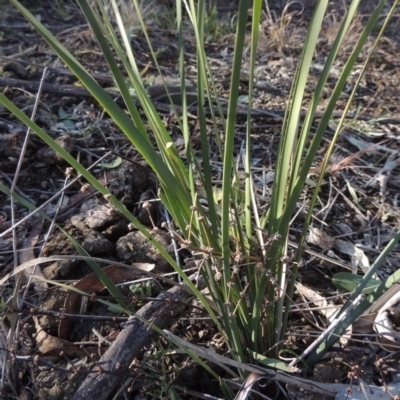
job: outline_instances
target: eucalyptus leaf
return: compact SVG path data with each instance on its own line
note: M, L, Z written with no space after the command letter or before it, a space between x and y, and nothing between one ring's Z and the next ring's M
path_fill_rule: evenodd
M333 284L339 289L349 292L353 292L360 283L364 276L357 275L347 272L340 272L335 274L332 280ZM368 282L364 288L361 293L364 294L369 294L373 292L382 282L379 280L371 278Z
M70 117L71 115L65 112L65 111L62 106L60 106L58 112L58 114L59 118L64 119L66 119Z
M293 372L291 373L298 371L298 368L294 367L291 366L279 360L271 358L268 358L258 353L253 351L249 351L252 357L263 365L272 368L278 369L287 372Z
M121 165L122 161L123 161L121 157L116 157L113 161L109 162L103 162L99 164L102 167L107 169L111 169L116 168L120 165Z

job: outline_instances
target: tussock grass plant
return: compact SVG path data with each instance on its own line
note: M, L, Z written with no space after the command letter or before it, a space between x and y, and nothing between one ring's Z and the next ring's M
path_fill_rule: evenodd
M351 2L337 32L311 100L303 102L307 80L328 4L327 0L317 2L304 42L283 122L271 196L267 213L260 214L254 192L251 164L251 136L252 128L251 109L259 30L262 19L262 0L254 0L250 14L248 0L240 0L236 23L236 33L227 111L222 108L204 46L207 35L205 28L206 9L204 0L176 0L176 26L182 97L182 114L176 113L185 148L184 158L180 156L169 133L146 91L130 43L130 36L122 19L117 0L109 0L113 12L98 0L98 15L86 0L77 0L97 40L124 101L127 112L120 108L64 46L17 0L10 0L21 12L94 97L119 127L157 176L160 186L159 195L178 231L182 233L181 244L190 250L199 263L200 270L213 302L208 301L183 272L181 267L152 236L152 231L140 224L116 198L88 171L1 93L0 102L59 154L151 240L199 299L224 338L231 357L241 362L250 362L255 358L270 366L284 368L278 359L283 346L293 293L306 235L326 167L366 66L372 54L371 50L357 79L324 161L314 194L307 207L307 215L296 253L289 259L287 246L290 223L295 214L311 167L338 99L370 34L375 29L386 1L380 1L364 23L363 30L341 70L316 130L311 134L311 126L333 64L355 18L359 1ZM345 317L330 334L325 337L303 358L312 367L353 321L389 287L397 280L395 275L358 303L351 313L345 312L400 238L400 232L389 244L338 314ZM201 144L201 160L192 147L189 129L185 80L184 15L190 22L197 46L197 88L198 122ZM247 34L251 34L247 126L244 152L235 155L234 144L240 80L245 42ZM218 189L214 186L209 144L212 139L217 143L222 161L222 182ZM153 138L148 132L115 57L116 53L151 128ZM138 1L133 0L132 4L143 33L152 47ZM376 46L396 5L396 0L374 42ZM214 130L210 139L206 109L211 111ZM302 107L307 110L303 123L299 124ZM238 174L238 164L244 165L245 177ZM222 123L224 136L222 141L217 124ZM159 68L156 55L152 51L155 65ZM240 371L243 378L248 373ZM217 199L216 188L220 194Z
M157 27L160 29L166 29L171 30L175 28L174 24L175 14L171 8L170 8L156 0L143 1L138 1L137 6L139 8L141 17L147 28L148 27ZM116 2L119 12L120 17L124 26L126 32L133 34L141 31L140 19L133 3L130 1L121 0ZM101 7L103 11L111 21L113 23L115 23L112 1L105 0L102 3ZM97 13L100 9L97 0L91 0L89 3Z
M284 55L285 53L285 49L291 44L295 44L297 45L303 42L304 36L305 28L292 23L293 18L301 16L301 12L293 13L289 11L289 7L294 3L290 2L287 2L282 11L278 14L275 10L271 10L267 1L265 9L262 12L261 19L259 48L266 51L270 51L276 49Z

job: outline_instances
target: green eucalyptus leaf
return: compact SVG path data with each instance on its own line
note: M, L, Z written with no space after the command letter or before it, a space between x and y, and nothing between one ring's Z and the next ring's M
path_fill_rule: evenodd
M66 119L70 117L71 115L65 112L65 111L62 106L60 106L58 111L58 115L60 119Z
M62 120L62 122L67 129L69 130L73 130L75 129L75 125L73 121L70 119L66 119Z
M116 157L113 161L109 162L104 162L100 163L100 166L104 168L109 169L117 168L122 162L122 158L120 157Z
M299 369L297 368L289 365L279 360L271 358L268 358L258 353L253 351L249 351L249 352L253 358L265 366L269 368L273 368L281 370L287 372L294 372Z
M344 290L348 292L353 292L360 283L364 276L357 275L347 272L341 272L336 274L335 274L332 280L333 284L339 289ZM361 294L369 294L373 292L382 282L379 280L371 278L368 282L365 287L362 291Z

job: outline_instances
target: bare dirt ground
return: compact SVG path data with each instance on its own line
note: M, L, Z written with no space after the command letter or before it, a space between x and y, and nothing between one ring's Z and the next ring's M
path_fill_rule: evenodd
M340 305L343 301L330 281L334 273L372 263L399 228L400 214L398 203L399 173L400 74L398 19L394 18L366 73L331 162L314 216L314 227L325 232L324 240L310 239L301 271L286 346L298 354L327 326L326 313L316 310L320 305L314 296L338 296L326 302L326 306ZM75 285L92 296L82 303L79 295L70 295L62 288L39 281L28 287L24 275L7 279L1 288L1 398L34 399L70 399L119 333L127 314L114 312L98 301L111 299L84 260L72 257L41 265L34 271L49 280ZM157 199L157 181L143 161L111 121L18 12L8 4L2 5L0 24L0 87L7 96L28 115L32 113L40 79L45 79L35 120L66 149L105 183L112 192L147 226L159 225L166 219L162 208L153 201L149 211L142 209L143 201ZM98 196L72 173L66 177L67 164L31 133L15 187L16 201L21 198L38 207L64 189L61 205L56 198L44 211L92 256L107 260L107 274L116 284L138 280L138 273L119 267L118 261L145 270L155 263L154 274L173 272L170 267L154 249ZM253 122L253 160L260 207L267 207L282 120L311 10L294 4L288 9L276 7L269 18L266 12L260 41ZM207 393L222 398L218 384L184 355L167 354L169 344L160 341L147 344L139 351L132 364L116 373L118 382L110 398L122 399L163 398L170 384L184 398L195 398L194 392ZM2 191L0 195L0 279L12 272L16 266L41 256L78 255L77 250L68 238L41 216L31 215L12 232L11 227L29 215L28 205L13 201ZM23 2L112 94L114 84L91 32L74 1L56 2L50 1ZM396 379L397 359L371 337L368 345L365 338L371 331L352 338L340 355L329 360L331 380L351 384L348 373L358 366L364 371L355 377L371 384L382 385ZM234 4L219 1L219 19L210 23L207 51L222 98L227 97L234 38L229 24L235 12ZM11 188L27 129L0 105L0 185ZM164 74L172 78L178 76L176 35L171 28L172 9L166 1L148 23L148 31ZM182 317L167 328L187 340L225 351L212 326L200 319L194 319L188 304ZM308 87L310 98L342 15L344 5L333 2L317 49ZM122 285L119 290L136 310L172 286L154 278L148 281ZM292 225L291 240L294 247L321 162L343 108L339 104L311 174L309 187L299 208L304 207ZM138 29L133 32L132 45L146 85L153 88L158 75L145 40ZM363 9L341 53L326 91L326 101L362 27ZM181 141L174 114L162 95L155 93L155 104L178 145ZM195 82L195 38L188 32L186 38L187 77ZM398 247L387 259L380 275L383 279L400 267ZM245 113L238 113L236 150L240 149L245 135ZM196 106L192 108L191 128L194 146L198 149ZM241 99L245 104L248 84L246 56L242 78ZM354 74L343 92L343 102L349 96L356 78ZM393 311L394 330L400 323L397 313ZM216 157L212 161L217 174L221 161ZM162 237L168 249L174 254L172 244ZM370 49L366 49L359 61L360 67Z

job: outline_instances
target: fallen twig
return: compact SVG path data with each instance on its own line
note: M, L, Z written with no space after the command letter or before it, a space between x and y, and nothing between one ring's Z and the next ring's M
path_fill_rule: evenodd
M98 362L99 367L95 367L91 374L89 374L71 400L90 399L105 400L125 376L122 374L118 374L118 370L128 368L132 361L144 347L148 343L158 334L139 318L145 319L161 329L171 325L172 321L182 314L187 308L185 301L189 305L189 300L192 295L188 292L177 287L174 287L167 292L158 296L157 301L153 301L147 304L138 311L137 315L131 318L124 324L124 328L119 334L117 338Z

